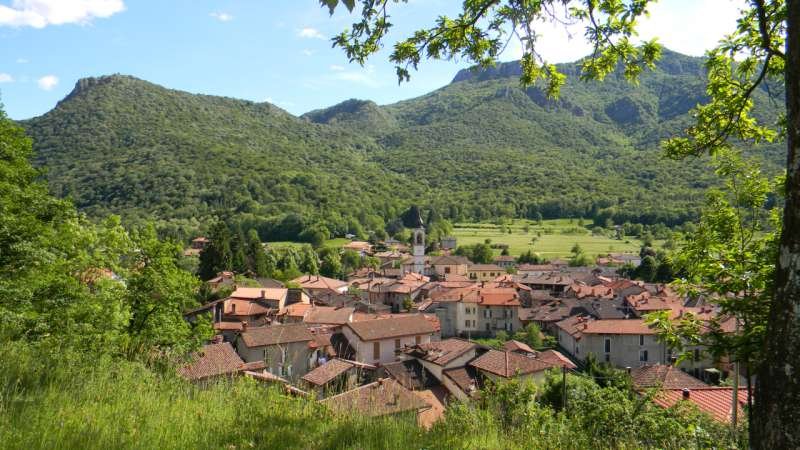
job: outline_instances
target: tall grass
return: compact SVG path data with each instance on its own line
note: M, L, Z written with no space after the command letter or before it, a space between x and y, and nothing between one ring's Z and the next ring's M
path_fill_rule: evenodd
M224 380L201 388L178 378L171 369L160 370L141 362L7 342L0 344L0 449L222 449L273 448L353 449L505 449L639 448L651 446L662 448L694 448L710 441L695 441L695 424L666 413L648 414L640 417L612 401L595 405L590 398L582 406L576 391L576 410L567 416L517 393L525 390L512 385L477 405L452 405L445 418L427 431L417 426L413 415L378 419L335 416L315 402L287 396L277 389L264 386L250 379ZM654 431L666 426L675 430L658 434Z

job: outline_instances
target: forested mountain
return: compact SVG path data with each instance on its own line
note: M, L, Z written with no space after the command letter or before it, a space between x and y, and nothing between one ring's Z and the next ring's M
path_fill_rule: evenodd
M22 123L34 141L38 164L45 167L53 193L74 198L78 207L93 215L119 213L133 221L151 216L188 230L215 213L226 211L242 214L249 221L277 223L292 213L295 228L321 222L330 232L342 232L354 219L375 229L397 217L402 208L414 203L433 208L444 217L454 219L483 219L496 216L595 217L634 221L676 223L693 216L712 177L701 160L674 162L661 157L658 142L689 123L688 110L703 99L705 76L701 60L666 51L655 72L645 74L637 87L614 75L602 83L578 81L578 63L564 65L559 69L570 75L559 100L549 100L538 87L520 89L518 63L507 63L488 70L459 72L451 84L424 96L381 107L370 101L352 100L296 118L273 105L169 90L135 78L118 75L80 80L74 91L47 114ZM775 117L780 102L770 102L765 91L757 91L756 102L765 117ZM780 148L776 145L762 148L767 167L778 168Z

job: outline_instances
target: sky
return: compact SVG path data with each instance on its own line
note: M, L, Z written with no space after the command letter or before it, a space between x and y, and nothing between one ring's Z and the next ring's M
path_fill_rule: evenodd
M398 85L393 66L388 60L392 43L419 28L431 25L438 15L456 15L461 2L453 0L416 0L389 6L393 26L383 50L372 57L364 67L349 63L342 49L331 47L330 38L349 26L358 17L342 8L331 16L313 0L0 0L0 99L7 114L14 119L25 119L46 113L70 92L80 78L118 73L132 75L173 89L272 103L296 115L353 98L368 99L384 104L422 95L449 83L460 68L470 67L467 61L424 61L408 83ZM640 38L658 37L661 44L682 53L699 56L733 28L743 0L663 0L650 8L651 16L640 25ZM582 26L562 27L546 23L535 25L539 37L536 49L550 62L571 62L589 53L590 48L582 39ZM504 61L519 59L522 47L512 40L500 59Z

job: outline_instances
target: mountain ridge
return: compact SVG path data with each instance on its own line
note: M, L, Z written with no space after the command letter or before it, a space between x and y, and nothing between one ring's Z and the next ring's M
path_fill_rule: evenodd
M386 105L355 99L295 116L271 104L173 90L124 74L78 80L75 89L47 114L20 122L34 139L37 165L48 168L48 179L55 194L73 197L78 207L96 216L115 212L141 220L151 216L179 228L193 227L219 213L242 215L257 223L276 223L293 213L337 233L354 219L373 229L387 225L409 204L419 204L453 220L480 220L495 217L586 217L601 220L678 223L695 217L705 189L715 182L700 159L677 162L661 158L658 141L683 129L691 122L686 112L705 98L702 59L666 51L655 71L644 74L636 87L614 73L603 82L582 82L570 75L559 99L549 99L539 87L520 88L514 62L479 71L459 71L450 83L425 95ZM769 169L779 168L780 147L774 145L757 148ZM776 115L763 92L756 92L756 103L767 118ZM577 73L578 62L558 66L567 73Z

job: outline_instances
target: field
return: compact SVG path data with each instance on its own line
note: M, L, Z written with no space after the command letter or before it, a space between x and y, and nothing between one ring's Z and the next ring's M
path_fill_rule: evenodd
M525 251L531 250L548 259L569 256L572 248L577 242L587 255L594 256L611 252L620 253L638 253L642 242L635 238L627 237L620 240L604 235L594 236L588 228L579 225L578 219L544 220L540 226L533 221L517 220L500 225L492 223L456 223L453 234L457 239L457 245L466 245L484 242L490 238L492 244L507 244L511 255L516 256ZM528 226L528 231L523 227Z

